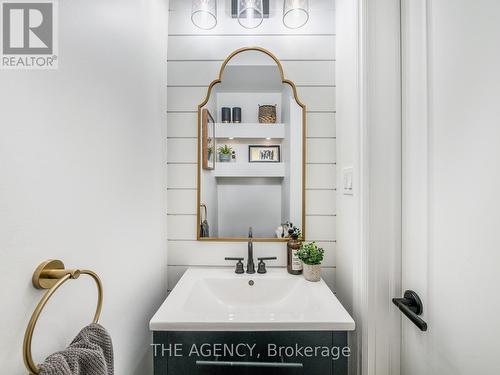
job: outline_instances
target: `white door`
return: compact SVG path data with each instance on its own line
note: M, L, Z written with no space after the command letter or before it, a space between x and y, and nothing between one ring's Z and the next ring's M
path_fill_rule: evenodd
M401 375L497 375L500 371L500 0L402 0L403 154L403 235L402 290L411 289L418 293L423 303L423 313L420 317L428 323L428 330L423 332L402 314Z

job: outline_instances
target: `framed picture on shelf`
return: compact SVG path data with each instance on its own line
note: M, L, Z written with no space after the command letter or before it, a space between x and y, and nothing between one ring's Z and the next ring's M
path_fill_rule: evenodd
M202 114L202 163L203 169L207 170L211 170L215 169L216 149L215 126L215 122L209 111L207 109L203 109Z
M254 163L252 162L259 163L271 163L275 162L277 163L281 162L281 145L249 145L249 162Z

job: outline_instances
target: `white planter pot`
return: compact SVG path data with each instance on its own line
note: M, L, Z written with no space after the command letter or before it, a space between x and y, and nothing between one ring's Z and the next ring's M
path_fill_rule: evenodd
M320 281L321 277L321 265L313 265L303 264L303 274L306 280L314 282L316 282Z
M222 162L230 162L231 160L231 155L229 154L219 154L219 161Z

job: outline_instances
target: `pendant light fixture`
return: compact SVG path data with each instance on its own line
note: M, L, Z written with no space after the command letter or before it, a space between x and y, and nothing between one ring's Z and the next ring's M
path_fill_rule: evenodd
M214 28L217 24L217 5L216 0L192 0L192 8L191 19L194 25L201 29L205 30L209 30Z
M309 0L284 0L283 13L283 22L285 26L291 29L295 29L299 28L303 26L308 22L309 16Z
M263 0L238 0L237 15L238 21L240 25L248 29L252 29L258 27L263 21L264 15L263 4Z

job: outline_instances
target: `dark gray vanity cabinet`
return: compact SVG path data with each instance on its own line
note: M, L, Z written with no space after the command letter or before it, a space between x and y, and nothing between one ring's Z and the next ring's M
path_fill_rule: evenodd
M350 351L347 345L347 332L339 331L332 332L326 331L277 331L255 332L216 332L154 331L153 336L154 375L237 375L253 374L266 375L347 375L347 364Z

